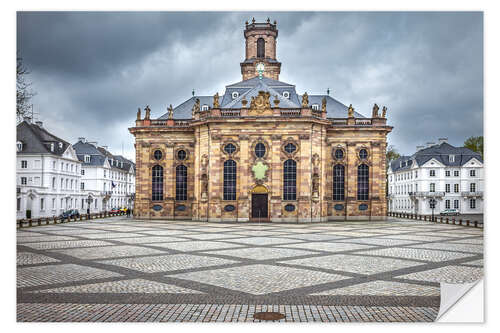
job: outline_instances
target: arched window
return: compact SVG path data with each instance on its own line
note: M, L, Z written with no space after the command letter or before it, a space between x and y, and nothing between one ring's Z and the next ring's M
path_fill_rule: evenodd
M223 177L224 175L223 184L223 200L236 200L236 175L237 177L236 162L233 160L228 160L224 162Z
M360 200L368 200L369 196L369 169L368 165L364 164L362 164L358 166L358 178L357 199Z
M260 58L264 58L265 56L265 42L263 38L259 38L257 41L257 57Z
M283 185L283 200L296 200L296 162L290 158L289 160L285 161L283 171L284 178Z
M345 200L344 180L345 170L344 166L340 164L338 164L334 166L333 173L333 200Z
M152 200L155 201L159 201L163 200L163 167L157 165L152 168Z
M176 200L187 200L187 167L183 165L180 165L176 167Z

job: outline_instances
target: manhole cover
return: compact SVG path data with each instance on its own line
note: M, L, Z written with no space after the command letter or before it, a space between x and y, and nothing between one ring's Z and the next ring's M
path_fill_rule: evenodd
M253 315L254 319L263 320L279 320L285 318L285 315L278 312L258 312Z

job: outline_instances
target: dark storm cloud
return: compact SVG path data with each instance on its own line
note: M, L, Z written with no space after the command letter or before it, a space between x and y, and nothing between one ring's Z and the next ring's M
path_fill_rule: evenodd
M389 139L402 153L412 153L416 145L442 137L449 137L451 143L460 144L469 135L483 135L483 62L482 13L331 13L327 12L253 13L172 12L116 13L25 13L18 13L18 50L32 71L33 87L38 93L33 101L47 127L73 143L79 135L108 146L116 153L120 153L123 142L126 156L133 157L133 138L126 129L133 125L137 107L151 106L153 118L162 115L168 104L176 105L190 97L192 88L199 94L222 93L225 85L239 81L241 77L239 63L244 58L243 22L252 18L262 21L269 17L278 21L279 33L277 55L282 64L281 80L296 85L299 92L324 93L329 87L334 97L346 104L351 104L361 113L369 116L374 102L389 107L389 123L395 127Z

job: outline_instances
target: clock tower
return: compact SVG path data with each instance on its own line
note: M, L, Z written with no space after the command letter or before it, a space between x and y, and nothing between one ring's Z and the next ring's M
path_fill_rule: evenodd
M271 24L269 17L266 23L256 23L254 18L251 23L246 22L246 27L244 33L246 46L245 59L242 63L240 63L243 80L247 80L256 77L267 77L275 80L279 80L279 78L281 63L276 60L276 40L278 35L278 31L276 28L276 21Z

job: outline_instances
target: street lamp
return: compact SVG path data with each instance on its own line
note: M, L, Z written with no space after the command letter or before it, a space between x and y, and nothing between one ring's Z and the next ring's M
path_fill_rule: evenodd
M93 200L90 194L89 195L86 200L88 205L87 211L87 215L91 214L90 213L90 204L91 204Z
M430 201L430 205L432 210L432 214L431 221L434 222L434 212L436 201L435 199L431 198Z

